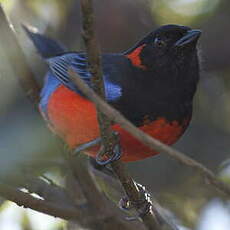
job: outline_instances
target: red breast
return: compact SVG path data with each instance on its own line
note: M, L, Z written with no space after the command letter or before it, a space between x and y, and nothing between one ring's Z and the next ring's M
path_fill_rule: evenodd
M91 141L99 136L99 129L97 121L95 106L89 101L78 94L61 85L54 91L49 100L48 107L48 117L54 131L66 141L71 148L73 148L84 143ZM151 122L146 119L143 126L140 127L144 132L168 145L175 143L185 130L188 124L190 119L185 119L182 125L175 121L169 122L161 116L156 120ZM112 128L120 133L122 153L122 161L126 162L139 160L158 154L156 151L152 151L118 125L116 123ZM98 148L93 148L86 152L92 156L96 155Z

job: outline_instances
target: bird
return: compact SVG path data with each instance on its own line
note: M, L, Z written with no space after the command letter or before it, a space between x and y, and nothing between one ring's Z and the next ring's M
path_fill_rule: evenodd
M151 136L168 145L172 145L183 135L191 120L192 116L193 100L199 79L200 65L197 45L201 34L201 30L193 29L187 26L170 24L163 25L147 34L133 46L124 52L116 53L102 53L101 58L105 91L105 100L112 106L119 111L138 128ZM48 65L48 70L40 97L39 108L50 129L64 140L71 149L97 140L100 135L95 106L77 87L72 81L68 74L70 68L77 73L80 77L89 87L93 88L92 76L88 69L87 54L82 51L68 51L61 43L35 31L29 27L25 27L26 32L36 48L38 52ZM113 131L119 134L121 153L121 162L133 162L157 155L158 152L147 147L125 130L115 123L111 125ZM95 158L99 149L99 145L86 149L86 154Z

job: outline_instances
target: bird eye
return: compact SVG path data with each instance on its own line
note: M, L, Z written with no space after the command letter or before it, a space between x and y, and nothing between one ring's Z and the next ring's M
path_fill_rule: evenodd
M155 46L159 48L165 47L166 46L166 42L159 38L155 38L154 43Z

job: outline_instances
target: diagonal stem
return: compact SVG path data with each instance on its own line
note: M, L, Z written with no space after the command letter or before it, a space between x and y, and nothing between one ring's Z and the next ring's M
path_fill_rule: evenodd
M144 227L141 223L137 222L128 223L127 221L123 220L123 217L119 211L114 210L114 206L109 209L115 212L107 218L107 213L101 213L104 215L87 215L86 212L92 211L92 203L89 203L86 211L76 206L74 200L71 205L65 198L59 202L53 200L62 191L54 191L49 185L49 188L40 181L39 184L25 184L21 187L26 187L30 190L46 196L46 200L39 199L28 193L24 192L13 186L6 185L5 183L0 183L0 195L5 198L21 206L35 210L50 215L68 220L74 220L84 227L92 229L96 229L95 226L98 222L104 228L96 228L101 230L106 229L138 229L142 230ZM18 81L26 94L27 98L31 101L36 108L40 98L39 94L40 88L35 79L33 73L28 64L21 48L17 40L16 35L10 26L6 16L0 3L0 17L1 41L0 45L5 48L12 48L6 52L4 57L12 64L12 68L15 72ZM49 191L49 193L54 193L51 200L50 194L43 194L43 189ZM85 174L79 179L83 185L85 178ZM97 194L92 193L96 201L97 198ZM91 183L91 188L96 189L96 184L94 187ZM47 165L47 160L42 163ZM97 202L101 202L99 198ZM99 211L95 210L95 214ZM88 185L84 184L85 188Z
M105 93L103 79L103 75L102 71L100 53L97 40L95 35L94 28L94 16L92 0L81 0L81 8L83 16L83 37L86 47L89 66L89 70L93 77L92 79L93 87L95 91L101 98L105 98ZM136 201L140 200L140 195L137 187L135 183L131 177L126 170L124 164L120 160L111 163L112 168L121 182L125 191L131 202L135 203ZM113 153L110 149L111 144L115 141L112 134L111 125L111 120L106 116L99 110L97 110L98 115L98 119L102 140L102 144L106 150L110 150L109 155L112 155ZM154 215L150 210L142 219L146 227L153 230L159 229L159 225Z
M146 134L142 131L136 127L129 121L118 111L109 105L104 101L91 89L81 80L75 72L70 71L70 73L72 80L77 86L92 102L96 104L97 107L113 121L118 124L144 144L150 148L160 152L166 153L179 162L187 166L192 168L198 172L210 182L215 188L223 193L230 198L230 186L218 179L213 172L202 164L198 162L187 156L183 153L177 150L176 150L169 146Z
M36 106L39 101L39 94L40 88L38 84L35 79L33 72L26 61L26 58L21 48L13 30L12 24L10 29L9 23L1 5L0 3L0 21L1 41L1 45L5 50L7 46L7 51L5 54L5 58L7 58L10 63L13 63L12 68L14 72L18 79L18 81L21 86L26 94L26 95L35 106Z

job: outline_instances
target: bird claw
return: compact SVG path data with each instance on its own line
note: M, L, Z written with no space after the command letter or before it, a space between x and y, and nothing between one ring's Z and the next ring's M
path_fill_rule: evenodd
M121 157L121 155L120 144L116 144L113 148L113 154L110 158L105 152L104 149L101 149L97 155L95 161L96 159L96 162L100 165L106 165L115 161L119 160Z
M113 132L113 136L115 137L115 143L111 146L109 150L105 150L104 146L102 145L95 159L98 165L106 165L112 162L119 160L121 157L121 149L119 141L119 135L117 132ZM74 149L73 154L76 155L80 154L81 152L86 150L97 145L101 144L102 140L100 137L93 140L78 146ZM113 155L110 157L108 156L107 152L113 152Z
M114 142L110 148L109 150L105 150L105 148L102 144L101 148L98 153L95 160L96 160L97 164L102 165L106 165L115 161L119 160L121 157L121 149L119 135L117 132L113 132L113 136L115 137L115 141ZM108 156L108 154L106 154L110 152L113 152L113 154L112 156Z
M136 201L131 201L127 198L129 197L124 197L119 201L119 205L120 209L127 211L132 210L130 209L136 208L138 215L134 216L126 217L126 220L131 221L137 220L140 218L141 218L151 211L152 207L152 203L150 199L150 195L145 188L145 187L140 184L136 183L137 186L139 190L140 195L140 199Z
M133 208L127 196L123 197L120 199L120 200L118 205L121 210L128 211Z

